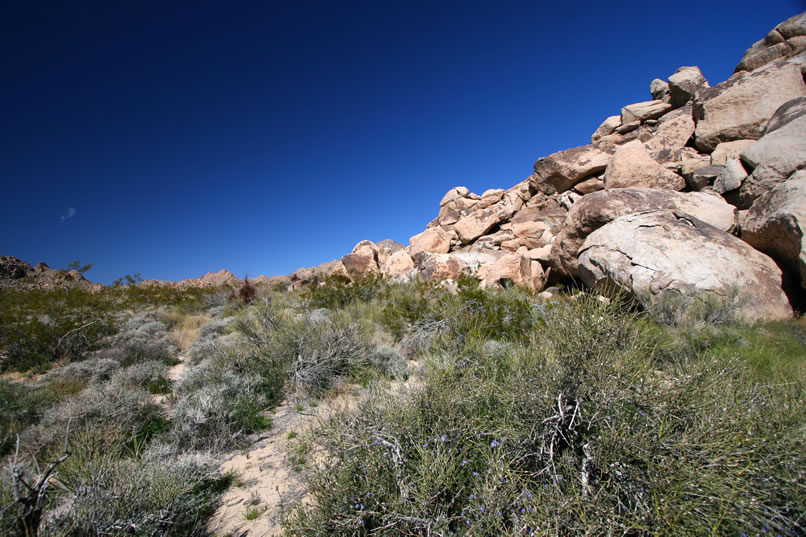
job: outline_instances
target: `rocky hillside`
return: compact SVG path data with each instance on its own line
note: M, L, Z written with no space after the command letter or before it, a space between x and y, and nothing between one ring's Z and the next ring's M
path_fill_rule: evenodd
M33 267L24 261L11 256L0 256L0 288L8 287L25 288L52 288L56 287L71 288L79 288L91 290L101 289L102 285L94 283L86 279L80 272L73 270L52 269L44 263L38 263Z
M322 274L376 273L399 279L451 280L468 271L488 287L514 283L540 293L548 283L580 281L589 286L612 284L651 301L670 296L691 301L707 295L739 299L749 319L788 317L805 303L806 265L803 237L806 216L806 12L782 22L746 52L730 79L712 87L696 66L683 66L666 79L650 82L651 100L624 105L620 113L606 118L591 137L591 143L536 159L533 174L509 189L492 188L478 195L459 185L444 194L437 217L406 246L361 241L349 255L314 269L302 269L289 277L292 286L304 285Z

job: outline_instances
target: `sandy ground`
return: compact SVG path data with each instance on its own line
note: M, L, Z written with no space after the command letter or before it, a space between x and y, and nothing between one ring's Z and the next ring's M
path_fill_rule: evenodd
M282 531L280 524L284 510L304 499L305 493L299 468L287 459L306 430L338 411L352 408L361 397L360 388L353 387L338 391L336 395L317 403L316 407L307 406L298 411L296 404L287 401L275 409L272 415L272 428L264 434L256 444L224 461L221 467L222 471L232 471L236 476L236 483L225 493L220 507L211 519L208 528L214 536L261 537L281 535ZM255 507L261 514L252 520L245 519L249 507ZM294 439L287 438L290 432L298 433Z

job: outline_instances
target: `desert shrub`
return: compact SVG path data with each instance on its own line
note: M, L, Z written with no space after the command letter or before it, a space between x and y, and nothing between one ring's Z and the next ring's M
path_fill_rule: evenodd
M169 436L170 441L183 449L200 449L221 450L240 445L249 434L267 428L271 422L264 415L270 401L263 388L261 379L253 374L237 373L218 361L208 359L186 372L176 384L172 426Z
M392 347L387 345L382 345L373 349L368 353L367 360L369 367L386 377L403 380L408 379L408 365L406 359L396 350Z
M698 354L660 363L655 360L656 336L645 319L629 312L621 303L580 296L547 308L534 338L526 344L466 337L461 346L445 347L429 361L421 387L409 393L371 397L354 412L340 413L309 438L328 454L310 476L311 503L298 507L286 520L288 535L529 535L679 535L802 534L806 502L802 487L805 475L803 383L773 386L756 383L745 361Z
M61 473L64 490L57 497L42 526L41 535L100 535L121 536L125 535L180 536L203 534L206 521L215 508L223 491L231 479L218 473L216 461L207 455L196 453L175 454L155 446L146 451L141 457L131 458L95 446L82 453L82 465Z
M684 327L700 324L721 325L741 320L742 309L746 303L747 297L741 294L739 287L732 287L724 296L710 292L702 293L695 297L689 297L676 290L669 290L657 295L652 295L648 293L638 295L637 300L645 310L649 312L656 321L663 326Z
M82 289L26 290L6 289L0 296L0 346L4 351L5 357L0 366L1 370L24 370L32 368L44 369L54 361L63 360L69 361L80 359L88 352L97 348L102 340L115 331L114 320L107 314L115 305L105 297Z
M517 287L512 287L502 290L491 289L485 290L481 289L477 280L471 277L464 277L459 280L458 293L458 303L455 311L449 311L444 314L449 323L452 333L460 337L476 337L480 339L497 339L524 342L529 338L535 323L531 310L531 302L529 292Z
M40 415L39 400L30 387L24 384L3 379L0 379L0 457L7 454L12 450L15 443L16 435L37 421Z
M233 319L231 316L226 318L214 319L209 321L199 327L197 336L189 347L186 354L191 360L197 361L221 353L222 342L222 338L231 332Z
M412 327L422 326L443 320L442 306L446 300L450 300L448 291L442 288L427 282L409 282L405 283L388 284L377 298L382 304L381 312L377 317L378 322L391 331L394 337L399 340L409 333Z
M112 340L108 347L97 352L95 357L115 360L125 367L139 362L156 360L175 365L179 350L172 338L168 326L163 322L156 320L156 314L149 312L140 312L131 316L123 325L120 331Z
M26 430L22 437L22 444L28 453L48 456L60 449L68 433L89 428L99 431L118 431L126 435L128 441L143 441L163 432L167 427L167 421L149 393L145 390L123 389L119 386L108 383L100 386L90 386L79 394L45 410L39 424Z
M239 317L232 325L244 339L247 345L229 359L237 370L255 374L261 378L266 392L276 403L282 396L285 385L303 396L320 395L330 387L336 380L360 375L368 365L367 355L372 346L373 324L367 319L356 319L347 311L339 311L326 315L296 315L267 300Z
M305 300L310 308L340 309L353 302L368 302L380 294L385 286L384 282L380 274L369 273L364 275L354 274L349 278L338 275L328 275L305 290Z
M130 366L115 373L110 379L113 386L116 386L122 389L143 389L153 394L163 394L170 393L171 389L171 382L167 379L168 371L168 366L163 362L155 361L151 361L141 362Z
M116 360L94 357L82 361L70 363L52 370L37 380L36 385L41 388L44 388L55 383L63 383L72 382L81 383L85 385L101 383L109 379L120 367L120 363Z

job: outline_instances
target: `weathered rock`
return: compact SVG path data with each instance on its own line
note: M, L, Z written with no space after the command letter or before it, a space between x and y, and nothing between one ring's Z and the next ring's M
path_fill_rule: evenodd
M621 124L621 115L613 115L604 120L604 121L591 136L591 143L594 144L603 137L614 133Z
M575 191L583 195L602 190L604 189L604 183L603 178L597 176L578 183L573 187Z
M636 121L640 123L646 120L658 118L672 109L672 105L659 100L648 101L630 104L622 108L621 115L621 121L622 125L626 125Z
M711 165L711 159L708 155L704 155L691 148L683 148L681 151L679 169L680 173L683 177L687 177L691 173L696 170Z
M502 243L511 240L515 238L515 236L511 229L506 230L502 229L497 232L479 237L474 244L480 247L494 249L500 247Z
M559 203L557 194L549 197L545 197L534 199L535 203L517 212L511 221L513 229L517 233L536 222L543 224L536 228L534 233L520 236L523 236L540 239L543 244L547 242L552 234L560 229L566 217L568 211Z
M637 130L641 126L641 122L639 120L635 120L627 123L623 123L618 127L614 130L617 134L621 134L623 135Z
M459 197L451 200L441 207L439 213L439 217L454 212L458 212L461 214L466 213L480 203L480 200Z
M565 225L554 242L552 249L552 267L562 275L578 276L577 254L579 249L587 236L597 229L622 216L649 210L663 209L674 210L694 216L726 232L732 232L735 227L734 208L718 195L706 193L683 193L653 189L630 188L598 192L585 196L574 205L566 218Z
M514 252L501 257L494 263L486 268L481 287L506 287L514 284L537 292L542 291L546 281L546 275L539 263L532 261L527 257Z
M505 198L491 206L480 210L476 210L461 218L454 224L453 228L463 242L467 242L472 241L486 234L496 226L510 219L524 202L515 196L509 198Z
M537 160L534 165L535 174L532 180L532 186L534 190L548 194L565 191L581 181L604 170L610 157L609 154L591 145L587 145L561 151Z
M655 134L645 145L646 149L651 153L673 152L684 147L694 133L695 125L693 118L689 115L681 115L673 119L660 124ZM660 158L656 157L656 160L663 160L663 157Z
M20 279L26 277L29 273L33 272L33 268L29 264L24 261L12 256L0 256L0 279Z
M747 176L747 174L739 159L730 159L725 163L724 172L720 176L716 178L713 184L714 190L720 194L724 194L739 189Z
M450 189L444 196L440 202L440 207L442 207L451 201L461 198L467 197L469 193L469 188L462 186L458 186Z
M414 261L407 251L405 249L393 252L380 268L381 274L387 277L392 278L410 273L415 267Z
M391 239L385 239L375 243L378 254L378 263L379 267L382 266L391 255L401 250L406 249L406 246Z
M476 208L479 209L483 209L493 205L498 202L503 198L505 191L504 189L489 189L482 194L480 202Z
M797 283L801 288L801 294L806 287L806 224L806 171L799 171L786 181L777 185L757 199L746 216L742 230L742 239L757 249L772 257L784 270L785 276Z
M806 96L806 88L801 71L801 65L793 60L783 60L768 65L763 68L752 72L736 74L726 81L711 88L699 91L694 100L694 117L696 122L695 142L699 150L710 153L722 142L746 139L756 140L760 138L768 121L781 105L794 98Z
M669 77L669 88L671 96L670 102L672 106L677 107L681 106L690 100L698 90L710 87L706 79L697 66L685 66L677 69L673 75Z
M670 102L670 91L669 84L665 81L656 78L651 82L650 87L650 92L654 100L659 100L667 103Z
M427 229L421 233L410 238L409 255L414 258L421 252L444 253L448 253L450 249L451 239L451 235L442 228L436 226L435 228Z
M710 293L730 299L737 290L742 304L740 313L750 321L762 319L784 319L792 316L792 309L781 287L781 271L771 259L739 239L688 215L673 211L654 211L623 216L600 228L587 237L579 252L580 276L587 285L594 286L604 282L614 283L623 289L646 300L658 300L668 293L678 293L694 299Z
M531 287L531 260L516 253L511 253L503 256L499 259L487 269L482 285L484 287L498 286L505 287L513 284L525 287Z
M637 187L676 190L682 190L685 186L685 182L682 177L663 167L652 158L639 141L633 141L621 147L617 150L608 164L604 176L605 189Z
M689 187L693 190L699 191L706 187L714 184L725 172L725 166L711 165L699 168L687 175L685 179Z
M754 170L744 182L740 192L740 204L742 208L750 207L754 200L798 170L806 167L806 115L804 111L806 104L806 97L787 102L777 110L770 122L772 128L768 127L763 137L756 143L744 150L740 158Z
M742 152L749 147L756 143L756 140L737 140L729 142L719 143L711 154L710 159L711 164L718 165L724 165L728 159L734 159L739 158Z
M794 16L781 23L768 33L765 38L757 42L746 51L741 61L736 68L734 72L751 71L778 59L794 57L806 51L806 12Z
M441 254L422 252L415 258L417 268L420 278L424 281L439 281L448 279L455 280L459 278L468 267L461 259L453 254Z
M351 254L342 257L341 262L350 274L356 273L361 274L379 273L378 256L378 250L376 245L372 241L365 240L359 242L353 249Z

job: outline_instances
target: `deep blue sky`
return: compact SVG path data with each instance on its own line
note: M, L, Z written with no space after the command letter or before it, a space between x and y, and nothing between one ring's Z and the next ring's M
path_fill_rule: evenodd
M391 238L404 243L436 216L440 197L452 186L465 185L475 192L512 186L529 175L535 158L586 142L603 119L630 103L650 99L649 84L654 77L667 78L680 65L698 65L713 85L729 77L745 50L779 22L805 9L803 1L706 1L687 4L650 2L376 1L152 2L70 2L3 2L0 8L0 122L3 136L0 140L0 253L60 268L76 258L95 265L87 277L105 283L125 274L141 272L144 278L183 279L226 267L238 275L283 274L345 255L358 240Z

